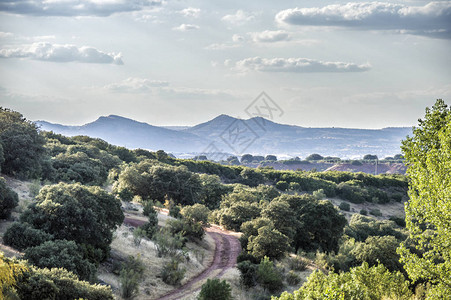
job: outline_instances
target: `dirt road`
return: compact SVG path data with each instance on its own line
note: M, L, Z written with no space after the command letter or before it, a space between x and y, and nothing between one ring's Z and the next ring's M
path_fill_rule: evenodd
M215 242L215 249L214 258L210 266L200 273L192 278L183 285L161 297L157 300L169 300L180 299L186 297L200 289L202 284L208 279L221 277L227 270L234 267L236 263L236 259L241 250L241 245L236 237L214 225L205 229L207 234L213 238ZM140 221L127 216L124 221L124 223L132 226L139 226L146 222Z

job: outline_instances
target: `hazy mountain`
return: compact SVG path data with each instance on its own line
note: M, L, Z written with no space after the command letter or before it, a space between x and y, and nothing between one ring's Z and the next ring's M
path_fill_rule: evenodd
M310 128L276 123L260 117L243 120L224 115L219 116L211 120L192 127L184 126L168 126L162 127L154 126L118 116L112 115L105 117L101 117L95 121L81 126L67 126L40 121L35 122L44 130L49 130L69 136L80 135L87 135L101 138L113 144L125 146L131 148L143 148L153 150L161 149L178 154L187 153L197 153L218 151L237 155L248 153L264 155L269 154L304 157L312 153L318 153L324 155L347 157L361 156L371 153L383 157L400 153L401 140L411 133L411 128L387 128L374 130L368 129L326 128Z
M141 148L153 150L163 149L169 152L195 152L209 144L206 140L190 133L177 131L151 125L115 115L110 115L106 117L102 116L95 121L81 126L66 126L58 124L54 124L44 121L39 121L35 122L42 130L51 131L69 136L82 135L86 135L100 138L110 143L131 148Z

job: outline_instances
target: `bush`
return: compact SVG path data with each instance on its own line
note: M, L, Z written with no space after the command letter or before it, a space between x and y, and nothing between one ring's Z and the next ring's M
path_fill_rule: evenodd
M37 246L45 242L53 239L53 236L41 230L33 228L27 223L21 223L15 222L8 228L3 237L3 240L5 244L19 250L24 250L30 247Z
M14 209L18 204L18 196L16 192L15 192L6 185L6 182L4 178L0 177L0 219L6 219L10 217L13 208Z
M169 208L169 216L170 216L174 218L181 218L182 216L181 211L181 207L178 205L174 205Z
M292 286L299 284L301 279L300 278L294 271L289 271L286 278L287 283Z
M95 265L84 259L83 258L80 250L76 243L72 241L60 240L48 241L38 246L28 248L25 252L24 258L34 265L41 268L63 268L79 276L80 279L84 280L93 281L95 278L96 269Z
M313 192L313 197L317 200L321 200L325 198L326 198L326 196L323 189L319 189L319 190Z
M154 235L153 240L154 241L158 257L171 256L175 256L178 250L182 248L185 242L185 241L181 234L174 235L170 234L167 230L162 229Z
M122 298L127 299L132 299L138 295L139 289L139 284L142 278L144 270L145 269L141 261L139 255L136 259L132 256L129 256L122 269L120 273L120 289Z
M368 211L365 209L361 209L360 212L360 214L365 216L368 215Z
M251 261L245 260L247 261L238 262L237 267L240 272L240 280L243 285L247 287L250 287L255 286L256 282L257 274L258 264L252 263Z
M162 271L161 269L160 275L163 281L164 282L171 285L178 285L184 277L184 275L186 271L184 268L180 268L179 265L179 261L176 259L172 258L168 263L164 265Z
M231 289L230 285L224 280L222 281L216 278L214 279L208 279L206 283L202 285L200 293L198 297L199 300L232 300Z
M282 279L281 275L275 267L272 261L270 261L268 257L264 257L258 266L257 273L257 282L264 288L271 292L275 292L279 290L283 287Z
M297 257L291 258L290 256L289 261L289 267L291 270L298 271L302 271L306 270L308 263L308 261L301 257Z
M210 212L210 211L205 205L199 204L195 204L191 206L185 206L180 212L183 217L191 222L198 223L205 225L208 223L208 216Z
M344 211L350 211L350 204L346 202L341 202L339 206L340 209Z
M276 187L278 190L285 191L289 188L289 184L285 181L279 181L276 183Z
M394 222L399 226L404 228L405 226L406 228L406 222L404 217L392 216L388 219Z
M382 214L380 210L376 208L374 208L369 211L369 212L371 215L378 216L382 216Z

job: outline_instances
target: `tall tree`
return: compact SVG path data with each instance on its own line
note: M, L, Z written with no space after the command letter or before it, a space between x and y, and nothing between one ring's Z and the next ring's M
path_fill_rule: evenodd
M451 294L451 150L451 109L440 98L431 109L427 108L425 118L419 121L419 126L413 129L413 137L407 137L402 144L402 148L408 167L407 172L410 182L409 193L410 199L406 204L406 222L410 237L422 255L412 253L404 244L398 249L401 259L408 274L414 280L426 280L434 284L429 293L429 299L444 299Z

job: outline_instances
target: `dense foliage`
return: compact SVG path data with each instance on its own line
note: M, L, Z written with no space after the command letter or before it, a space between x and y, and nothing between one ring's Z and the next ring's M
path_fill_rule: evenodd
M12 209L16 207L18 204L18 196L16 192L15 192L6 185L6 182L4 178L0 177L0 219L6 219L10 217Z
M414 280L426 280L434 285L428 295L428 299L437 299L451 295L451 253L450 249L451 231L451 108L446 105L443 100L438 100L431 109L427 108L425 118L419 121L419 126L414 129L412 137L408 137L403 143L402 149L408 166L407 172L410 183L409 195L410 199L406 206L406 227L416 248L421 251L422 255L412 252L404 244L400 249L402 260L409 275Z

